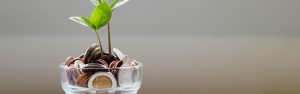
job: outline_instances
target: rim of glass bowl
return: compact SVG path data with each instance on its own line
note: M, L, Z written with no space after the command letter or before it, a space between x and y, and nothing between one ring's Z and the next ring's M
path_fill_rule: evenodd
M136 66L128 67L122 67L110 68L75 68L77 69L128 69L135 68L139 69L139 68L143 67L143 63L141 62L137 62L137 65ZM65 63L60 63L59 66L61 68L74 68L76 67L66 67Z

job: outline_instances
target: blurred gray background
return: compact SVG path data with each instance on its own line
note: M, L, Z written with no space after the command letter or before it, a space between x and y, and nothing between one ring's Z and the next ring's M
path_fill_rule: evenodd
M113 46L122 50L123 52L145 64L142 87L139 94L257 94L300 94L300 88L300 10L300 0L132 0L128 3L115 11L111 22L112 26L112 42ZM69 20L68 17L73 16L89 16L94 6L87 0L0 0L0 60L2 60L0 71L0 94L17 94L21 93L28 94L64 94L59 82L59 72L58 64L64 61L67 56L77 56L85 52L86 48L96 42L96 36L93 31ZM101 34L102 41L107 46L106 28L102 28Z

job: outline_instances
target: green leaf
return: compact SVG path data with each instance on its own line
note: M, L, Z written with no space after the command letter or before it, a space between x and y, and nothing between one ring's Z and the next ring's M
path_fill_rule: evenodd
M97 6L101 3L104 2L108 2L105 0L90 0L90 1L93 5Z
M121 6L127 3L129 0L114 0L111 5L111 7L112 11ZM106 0L89 0L96 6L100 5L99 4L99 3L106 2L108 1Z
M99 5L99 1L101 0L90 0L90 1L93 5L98 6Z
M100 3L107 2L107 0L99 0Z
M93 11L90 17L90 21L95 27L97 30L99 27L100 23L99 23L103 14L104 14L102 10L98 7L96 7Z
M115 4L112 4L111 8L113 9L111 10L114 10L119 7L127 3L128 2L130 1L128 0L121 0L123 1L119 1ZM116 0L116 1L117 1L118 0Z
M78 23L85 26L89 26L86 22L85 20L80 17L76 16L73 16L69 18L69 19Z
M115 6L115 4L119 2L121 0L116 0L112 2L111 7L111 8Z
M80 17L83 19L88 26L94 30L96 30L95 26L92 24L91 23L89 19L84 16Z
M99 3L101 4L97 6L93 11L91 15L90 20L91 24L95 26L95 29L98 29L102 27L108 23L110 21L111 17L111 9L108 3L106 2L102 2L104 3Z

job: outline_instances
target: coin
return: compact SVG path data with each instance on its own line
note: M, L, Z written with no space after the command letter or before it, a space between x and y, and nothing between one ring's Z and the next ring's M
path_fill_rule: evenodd
M111 62L110 66L109 64L110 71L117 79L117 70L118 72L117 66L120 62L116 60L112 62Z
M96 63L99 63L105 65L107 67L108 67L110 66L106 63L107 62L101 59L100 59L96 61L98 62Z
M65 67L65 72L68 84L73 85L74 85L74 82L72 78L72 74L69 70L68 67Z
M119 49L115 48L113 48L113 50L119 60L123 59L126 55L122 53Z
M77 82L79 86L86 87L88 87L88 81L90 78L92 74L88 73L84 73L82 74L78 77L78 78Z
M115 56L111 55L110 55L107 53L105 53L102 59L106 61L109 66L111 62L115 60L117 60L117 58Z
M79 58L75 58L71 61L70 62L69 64L74 64L75 61L80 60L82 59ZM73 67L75 67L74 65Z
M80 70L84 73L90 73L101 72L99 71L104 72L108 72L108 70L107 66L103 65L104 64L94 63L89 63L87 64Z
M110 88L112 85L112 81L110 80L111 79L105 76L99 76L95 78L92 83L93 83L93 87L96 88Z
M92 56L91 54L91 59L93 59L89 62L98 62L96 61L100 58L101 60L101 53L103 56L103 51L102 53L100 47L99 47L94 50Z
M93 59L94 61L95 62L101 59L102 60L103 60L108 64L106 65L110 65L111 62L115 60L117 60L115 56L111 55L111 56L107 53L104 52L100 54L99 52L98 55L96 53L97 56ZM101 54L103 54L102 57L101 56L100 58Z
M83 60L84 56L83 54L79 56L76 58Z
M109 65L112 61L116 60L116 57L111 55L111 56L107 53L104 52L102 53L99 52L95 54L95 57L93 57L93 61L96 62L100 60L102 61L103 60L107 63L104 65ZM100 58L101 54L103 54L102 57L101 56Z
M65 62L65 65L70 66L70 64L71 64L73 59L75 59L71 56L67 57L67 58Z
M110 88L116 88L117 84L117 82L113 75L109 72L98 72L94 74L90 77L90 78L88 82L88 87L91 88L105 89Z
M81 69L85 66L85 65L82 60L76 60L74 63L74 65L76 69L78 74L82 74L83 73Z
M74 67L77 68L83 68L85 65L82 60L75 60L74 63Z
M93 63L98 59L96 58L101 56L101 48L100 47L96 47L92 52L90 56L86 58L88 59L87 62L89 63Z
M96 48L100 46L98 44L94 44L92 45L90 46L92 47L89 47L84 56L84 60L83 60L85 64L87 63L91 63L87 61L89 60L88 59L94 50Z
M113 67L119 63L119 61L114 60L116 61L111 62L111 65L110 63L109 68L115 68Z
M80 73L77 71L77 68L75 68L74 64L71 64L68 68L68 66L65 67L65 71L67 80L70 85L76 85L77 79Z
M124 63L123 61L123 64L119 70L118 73L118 82L119 86L123 87L122 86L132 85L134 82L133 76L134 68L133 69L130 63Z

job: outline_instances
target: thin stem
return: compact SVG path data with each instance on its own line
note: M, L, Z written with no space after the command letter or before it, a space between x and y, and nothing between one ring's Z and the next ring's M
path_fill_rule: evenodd
M108 42L109 46L108 44L109 48L108 46L109 50L109 56L113 55L111 53L111 45L110 32L110 22L108 22L108 30L107 28L108 32Z
M103 54L103 48L101 43L99 33L97 29L95 32L96 33L99 44L101 52L100 56L102 59L103 55L102 52Z

